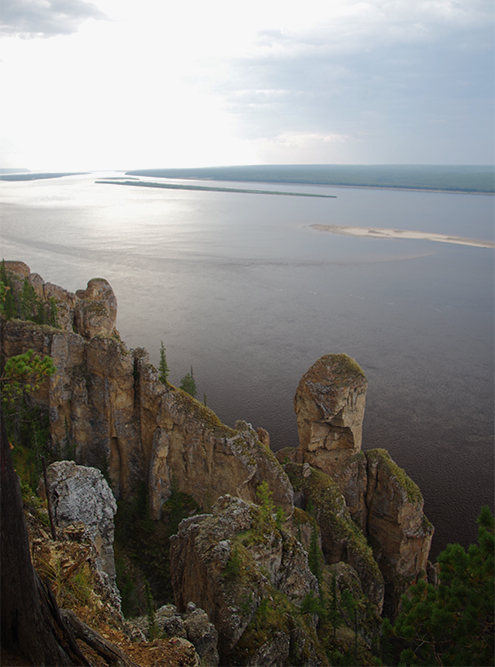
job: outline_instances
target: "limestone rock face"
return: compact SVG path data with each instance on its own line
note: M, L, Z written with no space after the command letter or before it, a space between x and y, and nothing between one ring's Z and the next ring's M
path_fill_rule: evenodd
M107 469L116 498L130 498L141 480L147 482L153 519L158 519L164 502L170 497L172 477L179 481L179 491L192 495L203 508L210 508L219 496L230 493L249 501L257 501L256 489L264 479L269 483L275 503L282 507L288 517L292 512L292 488L285 474L267 445L262 444L253 428L243 421L233 430L222 424L213 412L182 391L160 381L144 350L129 351L115 332L116 302L112 289L106 280L91 279L86 290L79 290L75 296L44 281L21 263L6 263L18 272L13 276L26 276L43 298L56 298L59 320L63 310L63 328L55 328L17 320L3 320L2 353L4 359L32 349L38 354L52 356L57 371L31 398L49 413L52 449L63 457L75 459L80 464ZM265 443L268 436L262 432Z
M31 274L29 277L30 283L36 288L38 284L42 288L39 296L45 301L49 301L53 298L57 309L57 322L58 326L67 331L73 331L75 326L74 317L74 311L77 301L77 297L72 293L58 286L51 283L44 283L38 274Z
M278 455L278 460L294 462L284 466L292 478L297 465L303 463L327 474L338 487L353 520L374 545L373 553L382 573L385 586L385 602L387 614L394 616L398 600L408 582L412 581L426 566L434 529L423 514L423 499L417 486L390 458L384 450L361 451L361 433L366 387L366 380L360 368L347 355L325 355L312 366L299 383L294 402L298 423L300 446L297 450L283 449ZM368 576L363 568L364 561L353 561L346 543L336 537L339 533L317 518L321 530L323 551L328 563L347 562L362 576ZM335 508L331 523L342 517ZM305 485L298 483L296 494Z
M257 502L256 490L263 480L268 482L276 504L281 506L287 516L291 516L293 504L293 492L289 481L270 449L261 444L254 429L244 421L237 422L234 429L226 427L211 410L184 392L170 385L159 382L157 371L149 362L147 354L138 350L135 354L136 360L136 390L139 396L141 441L144 455L149 464L149 491L150 505L153 518L159 518L162 505L171 496L171 477L175 477L179 490L192 496L201 507L209 509L221 494L230 494L251 502Z
M114 534L114 516L117 510L116 502L111 490L101 472L94 468L76 465L73 461L59 461L50 465L47 471L50 497L56 524L62 528L79 521L85 524L87 535L95 545L97 556L96 562L100 569L108 574L112 581L115 581L115 565L113 548Z
M309 570L306 553L301 546L292 536L276 527L273 519L266 519L266 523L260 524L260 508L228 495L219 499L211 514L194 517L182 521L176 536L172 537L170 553L173 591L179 610L184 609L189 601L204 609L217 629L219 636L219 650L221 662L228 664L236 645L250 624L262 601L270 597L272 591L278 591L291 603L298 603L311 591L318 593L317 581ZM263 648L267 652L276 651L276 642L273 634L270 645Z
M303 451L305 460L313 466L330 471L335 464L339 464L347 458L360 450L362 442L362 423L364 415L367 380L357 363L345 354L328 354L318 359L302 378L297 389L294 400L294 408L296 413L300 443L300 447Z
M365 452L368 462L368 487L366 497L368 512L367 528L375 546L375 556L380 565L389 592L390 604L397 605L406 585L416 578L419 572L427 570L428 556L434 531L433 527L426 518L423 512L423 499L419 488L392 460L386 450L376 449Z
M84 338L91 338L97 335L109 337L115 333L115 328L117 313L117 301L112 288L106 279L95 278L89 281L86 290L78 290L77 295L79 299L75 308L75 323L76 329Z

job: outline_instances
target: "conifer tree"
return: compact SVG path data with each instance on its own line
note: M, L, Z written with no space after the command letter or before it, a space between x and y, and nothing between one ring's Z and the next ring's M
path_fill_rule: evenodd
M163 341L161 341L160 353L159 372L159 378L162 383L166 384L170 372L169 369L166 358L166 349L164 346Z
M191 365L191 371L184 376L181 381L180 388L187 393L194 397L197 395L197 390L196 385L193 374L193 369Z
M439 583L437 589L423 579L411 587L402 600L402 610L396 620L393 634L405 640L407 648L402 651L400 664L415 665L458 665L485 666L494 664L494 519L488 507L483 507L478 518L478 543L471 545L467 551L459 544L451 544L439 555L438 562L440 566Z

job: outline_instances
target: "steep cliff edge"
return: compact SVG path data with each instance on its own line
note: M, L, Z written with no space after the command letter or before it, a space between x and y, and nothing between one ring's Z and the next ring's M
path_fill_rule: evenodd
M176 602L182 612L190 601L206 609L218 630L221 658L231 664L289 664L297 658L301 664L327 664L321 649L327 632L313 610L316 598L337 606L348 627L353 627L353 615L359 606L364 630L354 633L366 652L372 647L382 611L393 617L401 594L426 566L434 529L424 515L421 491L382 449L361 451L367 380L357 363L345 354L327 354L316 362L301 379L294 400L301 446L272 454L267 433L240 420L230 429L211 410L172 384L161 382L144 349L129 350L116 331L117 302L111 286L105 279L92 279L86 288L73 294L46 282L21 262L5 262L17 298L33 289L43 307L57 317L47 324L1 316L1 361L29 350L52 357L57 372L28 398L48 414L52 452L58 457L74 459L78 464L99 468L109 480L115 499L131 500L144 485L152 517L157 523L174 489L193 498L203 514L184 519L171 543L172 584ZM258 491L264 483L269 491L271 510L264 509ZM347 609L344 592L354 591L355 600ZM333 638L338 637L334 620Z
M79 290L74 294L45 282L22 262L4 262L19 295L25 283L32 285L41 299L55 298L59 328L18 319L2 319L1 344L3 360L31 349L38 354L51 356L57 369L55 375L31 398L49 412L52 449L58 455L107 472L116 498L129 498L135 493L139 483L144 480L148 487L153 519L158 519L164 502L170 497L172 480L176 481L178 490L192 496L202 508L208 509L220 495L230 494L252 502L256 502L256 489L264 479L269 484L275 501L290 516L293 504L291 484L270 449L262 444L254 430L242 421L234 429L224 426L213 412L181 390L161 382L145 351L141 349L130 351L121 340L116 330L117 300L111 287L105 279L90 279L86 290Z

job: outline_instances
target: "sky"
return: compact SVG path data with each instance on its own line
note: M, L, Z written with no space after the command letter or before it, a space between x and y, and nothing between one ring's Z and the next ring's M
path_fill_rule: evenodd
M119 170L146 168L268 164L494 164L494 6L492 0L308 0L296 3L285 0L180 0L93 0L0 0L0 167L50 171Z

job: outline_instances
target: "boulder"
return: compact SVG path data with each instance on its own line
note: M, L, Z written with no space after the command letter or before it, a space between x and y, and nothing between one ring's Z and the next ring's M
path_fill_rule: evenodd
M186 612L184 616L184 626L188 640L193 644L203 664L209 667L216 667L219 663L219 657L217 648L218 640L218 633L215 627L210 621L205 611L197 607L190 601L186 608Z
M86 535L93 542L96 552L96 563L99 569L107 575L113 584L115 580L115 564L113 547L114 535L114 516L117 510L115 499L108 484L100 471L94 468L76 465L73 461L59 461L50 465L47 472L50 498L55 522L58 527L64 528L76 522L82 522L86 528Z

